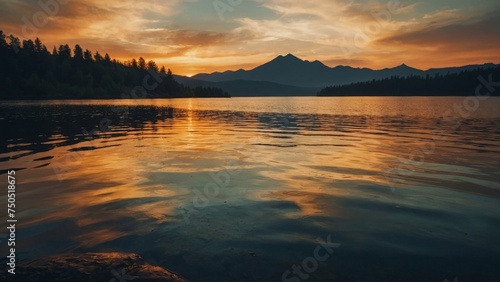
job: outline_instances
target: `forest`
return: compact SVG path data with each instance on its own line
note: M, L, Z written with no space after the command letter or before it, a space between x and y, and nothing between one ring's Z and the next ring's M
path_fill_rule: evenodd
M67 44L54 47L50 52L39 38L26 40L21 40L13 35L8 36L0 29L0 100L26 100L63 99L77 99L156 98L223 97L231 96L220 88L208 87L188 87L176 82L170 70L158 66L153 60L147 61L142 57L123 62L111 58L107 53L103 55L97 51L93 52L83 48L77 44L72 48Z
M500 66L490 68L479 68L472 70L462 71L457 73L437 74L432 76L428 74L424 76L415 75L407 76L394 76L382 79L327 87L321 90L317 95L320 96L464 96L475 95L477 87L482 84L484 88L481 93L485 94L489 90L492 96L498 96L500 91L491 91L493 86L500 87Z

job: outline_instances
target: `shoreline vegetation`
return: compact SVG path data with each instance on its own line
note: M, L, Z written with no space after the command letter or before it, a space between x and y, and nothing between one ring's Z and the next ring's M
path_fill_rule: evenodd
M188 87L176 81L170 69L166 70L164 66L160 67L153 61L146 62L142 57L123 62L110 58L109 54L101 55L98 51L94 53L88 50L84 50L77 43L73 49L67 44L54 47L51 53L39 38L22 41L13 35L6 36L0 29L0 84L3 89L0 93L0 100L69 100L92 99L117 99L121 98L140 99L169 98L230 98L229 94L221 89L214 87Z
M326 87L318 92L316 96L335 96L339 97L344 96L467 96L474 95L478 90L478 84L487 89L500 85L500 64L492 68L480 68L453 73L421 76L417 75L403 76L393 76L389 78L380 79L363 82L358 82L349 84ZM491 96L500 96L499 92L492 92ZM480 89L481 94L485 89Z

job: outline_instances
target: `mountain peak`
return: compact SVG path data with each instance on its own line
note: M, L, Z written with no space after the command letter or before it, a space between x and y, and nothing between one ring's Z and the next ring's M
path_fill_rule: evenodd
M403 63L403 64L397 66L393 68L389 68L393 70L404 71L420 71L420 70L407 65L408 64Z
M294 55L290 53L284 56L282 55L280 55L274 59L277 60L284 60L282 59L289 61L302 61L300 62L304 61Z
M413 69L413 68L404 63L400 65L395 68L400 68Z

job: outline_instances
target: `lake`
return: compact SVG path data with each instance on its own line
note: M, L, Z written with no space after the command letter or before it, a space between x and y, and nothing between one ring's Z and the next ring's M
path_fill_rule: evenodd
M444 281L500 281L500 98L489 98L476 105L462 97L351 98L282 97L264 98L80 101L36 101L0 103L0 174L7 187L7 170L16 170L17 257L21 263L54 254L88 252L134 252L152 264L159 265L181 274L191 281ZM0 196L0 202L7 203L7 188ZM8 249L4 240L0 249L3 258ZM5 224L8 214L2 209L0 220Z

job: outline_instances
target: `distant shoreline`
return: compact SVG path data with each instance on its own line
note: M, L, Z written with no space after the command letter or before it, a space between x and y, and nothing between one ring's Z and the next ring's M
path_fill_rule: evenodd
M251 96L225 97L191 97L153 98L123 99L119 98L109 99L111 98L101 99L96 98L94 99L29 99L7 100L0 100L0 103L31 102L69 102L92 101L139 101L162 100L167 100L194 99L227 99L250 98L321 98L354 98L352 97L361 98L387 98L391 97L398 98L434 98L457 97L462 97L473 96L473 93L466 95L438 95L440 96L432 95L342 95L320 96ZM496 95L492 95L491 97L500 97L500 96Z

